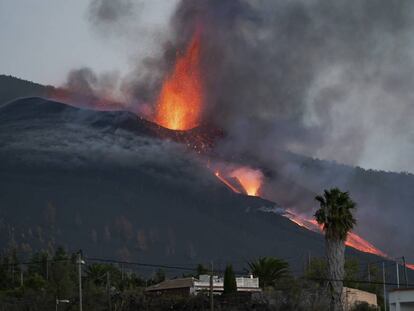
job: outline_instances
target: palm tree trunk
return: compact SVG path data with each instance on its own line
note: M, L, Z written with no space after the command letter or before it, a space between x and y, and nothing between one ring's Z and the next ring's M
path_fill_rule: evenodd
M344 259L345 245L344 241L336 239L330 239L328 238L325 240L326 244L326 252L328 267L328 278L329 276L328 286L330 297L330 311L343 311L342 294L343 288L344 268Z

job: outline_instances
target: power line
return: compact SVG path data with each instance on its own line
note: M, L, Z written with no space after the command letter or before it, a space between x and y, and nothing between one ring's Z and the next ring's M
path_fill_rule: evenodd
M337 282L342 282L359 283L368 284L379 285L383 285L383 284L392 286L396 286L399 284L390 282L369 281L363 280L341 279L320 278L309 277L305 277L305 279L307 279L317 281ZM408 284L408 286L410 286L414 287L414 284Z
M196 271L197 269L198 268L193 268L178 266L172 266L161 264L153 264L137 262L123 261L122 261L111 259L95 258L91 257L93 258L85 258L86 260L98 262L114 263L119 264L132 265L145 267L158 268L171 269L175 270Z
M169 270L177 270L193 272L197 271L197 267L188 267L177 265L156 264L144 263L143 262L125 261L105 258L91 257L86 257L85 259L90 262L98 262L116 264L135 266L151 268L157 268ZM24 265L28 266L48 263L67 262L74 264L76 264L73 258L64 258L60 259L46 258L40 261L20 262L1 263L0 266L17 266ZM339 280L332 279L326 278L314 278L306 276L303 278L316 281L330 281L368 284L383 285L397 286L397 283L360 280L345 279ZM387 259L382 261L368 262L370 265L388 261ZM386 263L385 267L393 266L395 263L394 261ZM236 274L243 274L247 272L247 270L242 271L235 271ZM225 271L216 269L215 272L218 273L222 273ZM291 270L292 273L300 271L298 270ZM408 286L414 286L414 284L405 284ZM298 259L298 256L290 259Z

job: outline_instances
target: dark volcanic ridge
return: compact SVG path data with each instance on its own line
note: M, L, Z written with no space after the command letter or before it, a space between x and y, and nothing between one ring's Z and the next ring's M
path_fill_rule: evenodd
M368 170L310 158L278 149L278 141L271 141L266 157L258 156L256 148L240 150L237 145L232 145L232 137L211 135L204 129L199 132L206 135L206 143L196 145L200 140L193 135L165 130L166 135L178 135L178 141L189 138L189 143L173 144L174 138L165 139L159 136L158 126L153 124L153 130L147 135L142 134L149 126L144 126L134 134L127 130L122 130L116 122L102 123L99 116L95 120L101 128L79 125L88 109L81 109L73 115L83 115L82 118L68 118L70 122L54 121L48 125L45 119L36 126L36 112L28 123L23 120L18 127L26 128L26 131L15 131L14 125L7 123L0 124L0 142L4 167L28 168L41 167L47 158L47 167L55 165L61 169L65 168L70 170L74 165L87 167L98 166L108 162L114 165L125 167L145 163L140 167L162 167L164 171L170 167L163 162L180 160L178 167L185 167L187 162L193 163L196 157L187 155L183 150L194 149L212 159L261 169L265 175L265 182L260 192L262 196L272 201L276 201L282 206L310 218L315 210L314 196L326 188L337 187L349 191L358 204L357 213L358 225L355 232L369 241L381 250L394 257L405 255L409 262L414 262L414 246L412 242L412 228L410 219L414 218L414 191L414 176L410 174ZM46 97L56 93L56 89L8 76L0 75L0 106L17 97L32 96ZM132 113L126 119L134 128L146 121L139 119ZM200 165L205 172L206 159ZM181 152L179 156L173 156L178 148ZM154 157L154 149L162 150ZM156 158L164 163L152 163ZM176 175L183 177L181 172L173 176L176 181ZM154 139L153 133L161 139ZM215 147L205 149L206 145ZM91 118L95 113L89 112ZM190 171L193 166L187 165ZM151 165L147 159L152 159ZM118 112L122 115L126 112Z
M324 248L322 236L298 226L280 214L280 207L273 202L234 193L220 182L209 169L182 144L160 138L159 131L169 132L128 112L108 112L80 109L40 98L26 98L0 107L0 169L2 177L0 181L0 244L2 248L15 247L24 252L43 249L50 250L61 244L70 250L82 248L87 255L165 264L192 264L214 260L221 262L237 262L241 266L248 260L259 256L270 255L288 259L294 269L301 269L308 253L321 257ZM358 257L364 261L377 257L348 248L348 255Z

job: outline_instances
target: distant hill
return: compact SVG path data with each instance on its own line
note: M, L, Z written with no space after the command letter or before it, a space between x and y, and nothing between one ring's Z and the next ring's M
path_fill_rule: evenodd
M50 86L46 86L14 77L9 75L0 75L0 104L14 100L21 97L28 97L33 96L46 97L48 93L54 87Z

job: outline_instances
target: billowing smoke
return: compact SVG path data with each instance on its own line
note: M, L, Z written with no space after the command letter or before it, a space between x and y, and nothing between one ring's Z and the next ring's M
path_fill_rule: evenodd
M109 72L98 75L91 69L87 67L86 67L70 71L68 75L67 80L65 87L73 91L78 94L82 94L88 96L103 97L109 99L114 99L120 96L114 92L117 90L117 86L119 75L117 72Z
M152 36L152 44L143 44L152 53L148 56L138 52L131 72L122 79L121 90L131 105L154 104L163 78L173 65L177 51L182 50L197 25L201 25L203 40L202 54L206 93L205 118L225 128L231 138L223 148L241 152L258 151L268 155L274 147L343 163L397 171L410 170L413 154L410 142L414 128L405 117L413 110L411 90L413 66L412 54L413 44L411 39L413 4L409 2L389 1L351 2L343 0L332 2L317 0L276 1L272 0L253 1L247 0L223 1L218 0L200 1L183 0L169 2L167 9L163 1L154 1L152 5L144 1L119 0L115 1L92 0L88 16L95 29L105 35L113 33L126 39L130 44ZM164 26L159 26L160 18L147 18L151 11L164 19Z
M383 202L370 187L364 188L356 182L361 171L324 162L315 162L280 150L370 168L398 171L412 171L414 152L412 141L414 127L410 117L414 112L412 86L414 82L414 47L412 38L414 2L391 0L387 1L259 0L210 0L152 1L92 0L88 16L95 30L116 42L123 42L128 48L126 55L131 61L131 71L120 80L120 90L133 111L145 111L150 115L163 79L173 66L177 52L182 51L197 26L201 27L202 45L202 70L205 86L205 101L204 121L225 129L228 138L221 142L218 151L225 157L249 159L257 164L271 168L267 175L269 182L268 197L281 200L290 207L310 212L314 194L329 186L338 186L351 191L364 206L360 206L360 228L372 242L384 241L384 245L401 245L401 249L410 249L410 244L381 236L381 232L395 232L399 239L410 241L411 230L405 224L404 216L390 222L397 209L391 202L398 202L398 213L405 216L411 197L393 196L390 181L378 188L387 190L390 205ZM143 12L155 12L164 19L161 27L156 23ZM366 185L379 176L369 175ZM362 229L372 228L374 224L380 228L375 231Z
M90 4L90 20L98 26L106 28L104 29L114 30L114 25L122 25L129 18L133 18L135 9L137 9L136 5L137 4L130 0L119 0L115 1L105 0L93 0Z
M204 55L209 115L228 131L231 137L230 151L260 151L264 155L271 153L272 148L287 149L295 152L355 165L394 170L407 170L411 167L413 152L410 142L414 128L405 116L412 114L414 108L410 87L413 83L413 42L409 39L413 29L412 20L413 4L390 1L351 2L347 1L263 1L182 1L175 18L180 33L194 20L194 13L198 11L204 27Z

